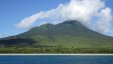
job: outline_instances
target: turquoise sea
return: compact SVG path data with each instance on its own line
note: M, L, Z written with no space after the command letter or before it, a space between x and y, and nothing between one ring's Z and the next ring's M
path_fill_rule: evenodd
M0 56L0 64L113 64L113 56L86 56L84 55L85 56L70 55L72 56L68 55L32 55L34 56L30 55L24 55L26 56L22 55L15 55L13 56Z

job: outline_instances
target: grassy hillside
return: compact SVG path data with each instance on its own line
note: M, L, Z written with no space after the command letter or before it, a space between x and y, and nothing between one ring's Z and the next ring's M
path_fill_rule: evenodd
M23 40L19 42L15 41L13 42L18 43L22 42L21 43L21 45L25 44L25 43L29 45L25 45L30 47L33 46L31 47L35 46L38 47L42 46L43 48L43 46L47 47L45 46L55 47L59 47L59 46L63 48L73 48L71 47L76 48L105 48L110 49L108 48L113 48L113 38L108 36L106 36L91 30L85 27L85 26L78 22L73 20L70 21L66 21L62 23L56 24L57 25L49 24L50 23L42 25L38 27L34 27L28 31L18 35L10 37L4 38L1 40L6 40L7 43L6 43L6 44L8 47L7 42L8 43L11 43L7 40L16 39L18 40L19 38L24 39L31 39L27 41L25 41ZM0 41L1 45L4 43ZM15 46L19 46L17 45L19 44L15 45Z

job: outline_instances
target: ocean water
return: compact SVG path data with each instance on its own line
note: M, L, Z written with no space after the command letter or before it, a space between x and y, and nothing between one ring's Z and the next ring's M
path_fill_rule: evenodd
M50 56L44 55L40 55L42 56L39 55L33 56L31 55L29 56L25 56L21 55L23 56L18 55L20 56L16 55L14 56L0 56L0 64L113 64L113 56L83 56L71 55L73 56L66 55L60 56L62 55L50 55L52 56L48 55Z

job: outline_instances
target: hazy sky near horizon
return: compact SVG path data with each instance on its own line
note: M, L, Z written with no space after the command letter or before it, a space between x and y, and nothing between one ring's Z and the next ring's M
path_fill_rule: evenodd
M58 23L58 21L61 22L63 20L71 19L75 18L76 21L76 18L79 22L79 19L83 23L92 27L90 28L98 32L111 36L113 36L113 24L112 20L113 10L113 0L97 0L93 2L90 0L83 0L85 1L80 0L80 3L79 0L47 0L0 0L0 38L15 35L24 32L28 30L32 27L35 26L45 23ZM75 13L77 12L81 14L79 14L75 16L73 16L73 13L77 14ZM71 13L72 12L73 12L71 16L68 17L67 15ZM88 8L86 8L88 5L90 5L89 7L90 10L87 10ZM84 13L83 11L80 10L83 10L87 12L88 13ZM88 24L91 23L88 21L93 21L92 24ZM53 16L55 19L50 20ZM89 4L87 5L87 3L91 3L92 5ZM98 20L95 20L95 18L98 18ZM73 9L75 8L73 7L79 7L77 8ZM97 22L95 24L95 21L99 21ZM63 13L61 12L65 12L66 13ZM59 12L60 12L60 13L56 13ZM62 16L59 15L61 14ZM54 21L56 22L51 22ZM102 21L104 22L99 22ZM97 27L96 29L94 28ZM86 6L85 8L84 7L85 6ZM93 11L94 10L96 11ZM78 12L79 11L81 12ZM93 14L94 13L96 14ZM81 16L82 15L84 16ZM105 20L106 19L108 20ZM96 24L97 23L99 24Z

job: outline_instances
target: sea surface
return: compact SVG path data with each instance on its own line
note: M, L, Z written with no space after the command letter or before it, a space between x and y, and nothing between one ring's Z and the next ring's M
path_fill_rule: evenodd
M86 55L82 56L73 55L69 56L71 55L32 55L34 56L30 55L31 56L27 55L23 56L25 55L15 55L13 56L0 56L0 64L113 64L113 56L84 56Z

